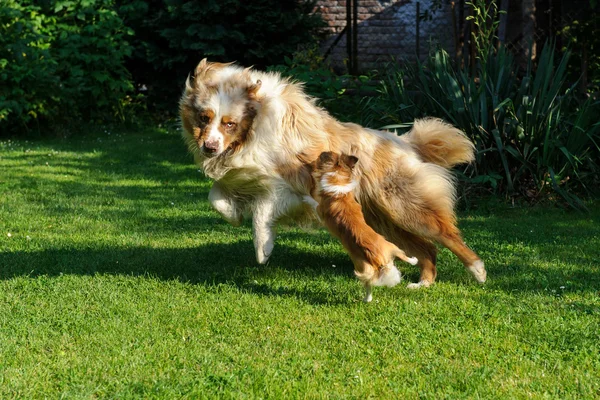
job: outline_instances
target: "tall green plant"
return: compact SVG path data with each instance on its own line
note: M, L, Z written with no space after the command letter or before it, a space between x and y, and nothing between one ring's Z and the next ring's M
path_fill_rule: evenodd
M558 58L552 42L545 45L536 68L531 62L522 75L517 75L514 59L506 48L488 47L485 62L478 62L474 77L469 70L455 67L447 53L442 50L434 51L424 63L417 62L415 67L400 68L397 63L382 82L380 100L369 102L367 111L378 117L382 124L405 122L421 116L437 116L449 121L464 130L477 146L476 160L470 172L474 182L488 183L508 196L519 192L533 198L550 188L574 207L583 208L583 204L571 189L575 187L586 188L598 178L599 170L598 166L600 137L600 124L597 120L600 104L591 99L581 102L575 89L576 83L568 83L567 68L569 57L568 51Z

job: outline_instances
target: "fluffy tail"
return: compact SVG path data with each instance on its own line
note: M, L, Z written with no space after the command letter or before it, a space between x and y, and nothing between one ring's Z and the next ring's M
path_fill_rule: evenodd
M355 274L360 281L367 287L374 286L383 286L392 287L401 282L401 275L397 268L394 266L393 261L388 265L382 266L376 268L368 264L361 273L355 270Z
M393 254L394 256L395 257L412 265L416 265L418 263L418 259L415 257L408 257L405 252L397 247L396 247Z
M436 164L446 168L450 168L458 164L471 162L474 158L474 144L466 136L463 132L439 119L433 118L427 118L425 119L415 120L414 125L411 131L400 137L404 140L411 144L416 150L424 161Z

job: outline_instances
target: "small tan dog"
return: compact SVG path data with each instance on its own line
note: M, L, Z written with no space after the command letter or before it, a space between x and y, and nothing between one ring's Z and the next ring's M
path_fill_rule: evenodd
M330 232L340 240L352 259L356 276L365 286L366 294L363 300L369 303L372 299L372 286L386 286L391 287L397 285L401 279L401 275L394 264L394 259L398 258L413 265L417 264L418 260L414 257L407 257L404 251L377 233L366 223L361 207L355 198L353 192L359 182L353 177L354 167L358 160L355 156L330 152L323 152L313 164L312 176L314 180L314 186L310 196L305 196L305 201L315 207L319 216Z

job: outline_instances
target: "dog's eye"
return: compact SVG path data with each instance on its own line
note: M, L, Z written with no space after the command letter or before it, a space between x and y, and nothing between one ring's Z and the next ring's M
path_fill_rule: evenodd
M200 115L199 118L200 123L204 124L208 124L210 121L210 117L206 115Z
M225 127L229 129L233 128L236 124L234 122L228 121L230 122L224 122Z

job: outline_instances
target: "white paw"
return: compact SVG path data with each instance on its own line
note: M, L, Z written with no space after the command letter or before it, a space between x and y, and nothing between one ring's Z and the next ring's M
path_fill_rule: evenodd
M372 288L369 284L365 285L365 297L363 298L363 302L368 303L372 301Z
M243 217L241 213L236 215L232 218L228 216L222 215L225 220L231 225L235 227L237 227L241 226L243 219Z
M268 261L272 253L266 254L261 250L260 249L257 251L256 258L258 263L262 265L266 264Z
M424 281L420 281L417 283L411 283L407 285L407 288L410 289L415 289L426 288L430 286L431 286L431 282L430 282L426 280L422 280Z
M406 260L409 264L414 265L416 265L418 263L418 259L415 257L411 257Z
M466 268L473 276L476 280L477 282L482 283L486 283L487 273L485 269L483 261L479 260L475 262L470 266L466 267Z

